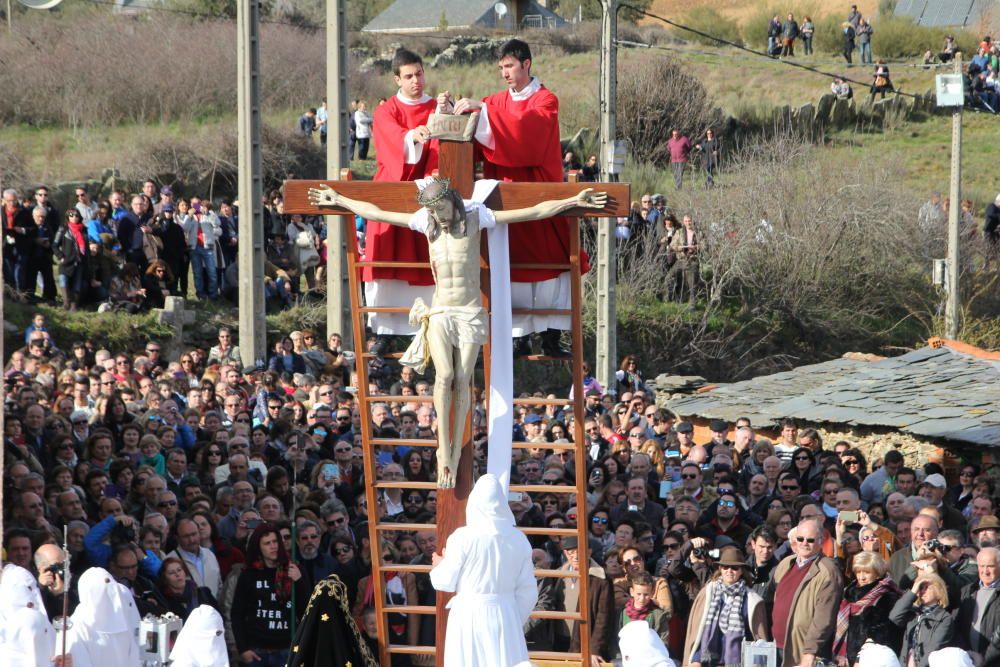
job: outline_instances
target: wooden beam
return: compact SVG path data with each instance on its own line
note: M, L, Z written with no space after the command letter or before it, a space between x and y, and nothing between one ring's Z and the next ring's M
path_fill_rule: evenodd
M308 201L308 190L325 184L350 198L374 202L383 210L402 212L414 212L420 208L416 200L417 187L411 182L330 181L314 180L289 180L284 183L284 212L288 214L354 216L351 212L341 208L317 207ZM591 209L572 209L563 215L567 217L607 217L628 216L630 207L630 188L628 184L618 183L522 183L502 182L487 200L486 205L495 210L507 210L530 207L542 201L567 198L573 196L586 186L609 194L609 201L605 209L596 211Z

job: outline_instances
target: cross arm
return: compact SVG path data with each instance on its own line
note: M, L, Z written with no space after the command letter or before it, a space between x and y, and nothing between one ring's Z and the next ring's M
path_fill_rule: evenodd
M308 194L310 189L326 185L351 199L378 202L380 209L402 213L413 213L421 207L416 200L417 188L412 182L373 182L357 181L289 180L284 183L284 212L308 215L354 215L348 209L340 207L320 207L310 202ZM486 202L486 206L496 211L529 208L543 201L573 198L584 188L589 187L596 192L607 192L608 200L604 210L572 208L562 214L568 217L612 217L627 216L630 208L630 185L622 183L524 183L500 182Z

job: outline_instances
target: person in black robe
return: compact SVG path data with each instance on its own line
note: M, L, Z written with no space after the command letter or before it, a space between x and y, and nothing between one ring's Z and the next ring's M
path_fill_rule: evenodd
M346 585L335 575L331 575L316 585L311 595L300 626L297 631L289 662L287 667L379 667L379 663L351 615Z

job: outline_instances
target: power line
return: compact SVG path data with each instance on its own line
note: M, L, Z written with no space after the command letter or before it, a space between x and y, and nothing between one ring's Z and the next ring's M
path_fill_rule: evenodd
M848 82L867 87L869 83L849 78L841 74L831 73L812 66L786 60L775 61L769 54L703 31L696 29L628 4L621 4L620 7L629 9L641 15L658 20L666 24L689 32L748 53L768 59L786 66L802 69L829 78L839 78ZM910 97L916 99L922 96L914 94L896 91L896 95ZM649 48L659 48L650 44ZM667 51L666 47L659 47Z

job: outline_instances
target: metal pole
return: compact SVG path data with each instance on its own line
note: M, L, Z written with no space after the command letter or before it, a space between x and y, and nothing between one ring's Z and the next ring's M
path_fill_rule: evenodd
M948 223L947 276L946 337L953 340L959 337L959 318L960 302L959 287L960 259L959 236L959 221L961 194L961 174L962 106L958 106L953 113L951 165L950 200ZM961 75L962 71L962 53L956 53L954 59L955 73Z
M239 345L244 366L264 363L266 351L266 331L264 285L264 249L262 203L261 130L259 48L259 0L242 0L237 3L238 94L238 194L240 203L238 256L240 283L239 290Z
M11 0L7 0L7 23L8 31L9 35L12 35L12 4Z
M595 375L604 387L612 387L616 366L616 249L614 236L615 220L608 218L602 218L597 221L598 226L597 243L597 313ZM602 0L603 10L601 52L600 110L601 114L600 139L600 163L602 180L607 181L611 178L609 166L616 136L616 49L617 27L617 0Z
M342 168L350 166L347 157L348 99L347 90L347 48L345 0L327 0L326 46L327 50L327 78L326 82L328 123L327 142L327 180L340 180ZM327 336L335 332L341 334L345 349L351 349L352 327L348 326L351 317L346 282L346 243L345 226L338 216L327 216ZM361 349L357 342L353 349Z

